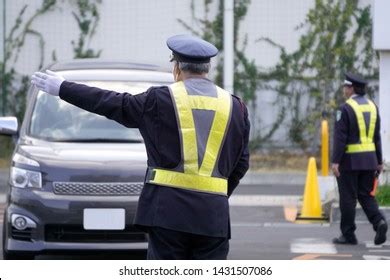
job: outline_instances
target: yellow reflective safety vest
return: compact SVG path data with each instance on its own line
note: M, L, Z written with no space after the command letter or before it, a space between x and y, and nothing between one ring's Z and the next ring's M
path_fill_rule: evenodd
M374 136L375 129L377 117L377 111L376 107L373 102L367 99L368 104L358 104L358 102L352 98L350 98L345 102L351 106L356 116L359 130L360 139L360 143L356 144L348 144L346 147L346 153L352 153L373 152L376 150L375 145L373 140ZM364 113L370 113L370 120L368 130L364 118Z
M225 178L218 172L218 161L230 120L232 108L232 96L224 90L216 86L216 92L217 96L208 96L206 92L201 95L193 94L189 95L186 89L184 82L178 82L169 86L172 100L175 108L179 131L181 147L181 162L178 167L171 170L149 167L146 179L147 183L202 192L217 194L227 196L227 178ZM197 133L200 133L196 129L193 110L208 110L214 112L214 117L212 121L211 128L205 133L208 134L206 143L198 143ZM199 162L198 155L198 146L204 147L204 153L202 162ZM200 130L209 129L201 119L197 127Z

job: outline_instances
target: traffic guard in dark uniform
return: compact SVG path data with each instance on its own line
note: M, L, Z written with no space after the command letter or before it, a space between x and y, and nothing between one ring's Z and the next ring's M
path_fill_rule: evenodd
M186 35L178 35L167 39L167 45L172 51L173 73L176 82L169 86L153 87L139 95L123 94L66 81L59 75L50 71L46 73L35 72L31 82L43 90L81 108L117 121L127 127L138 127L144 139L148 157L148 168L146 173L145 182L139 201L135 224L149 233L148 259L226 259L229 247L230 226L228 198L248 169L249 156L248 147L249 125L247 109L241 100L215 85L205 77L210 67L210 58L216 56L218 51L215 46L201 39Z
M332 170L337 178L340 200L341 222L340 227L342 235L332 241L336 244L352 244L354 245L358 243L355 233L356 228L355 221L355 214L356 202L358 200L371 224L376 232L374 243L378 245L386 241L387 224L385 218L378 208L378 205L373 193L374 180L377 172L381 172L383 168L380 129L380 117L376 105L365 96L365 91L366 81L358 75L347 73L345 78L343 91L346 101L337 112L334 134L334 145Z

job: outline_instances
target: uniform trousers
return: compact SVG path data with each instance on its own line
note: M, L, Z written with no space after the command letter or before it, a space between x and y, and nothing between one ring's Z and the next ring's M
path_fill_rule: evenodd
M347 238L353 238L356 228L355 219L356 204L358 200L370 223L372 224L375 231L379 222L385 219L383 215L379 210L377 202L374 196L370 195L371 190L372 191L375 178L375 171L366 170L362 171L340 171L340 175L337 179L340 199L340 205L341 217L340 228L343 235Z
M161 228L162 227L151 227L148 231L149 237L148 246L147 259L154 260L203 260L207 259L214 260L226 260L229 249L229 237L213 237L194 234Z

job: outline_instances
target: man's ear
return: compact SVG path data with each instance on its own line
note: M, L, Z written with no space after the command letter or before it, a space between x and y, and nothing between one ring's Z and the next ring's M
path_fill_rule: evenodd
M181 73L178 62L176 62L174 66L174 78L176 82L180 81L181 77L180 76Z

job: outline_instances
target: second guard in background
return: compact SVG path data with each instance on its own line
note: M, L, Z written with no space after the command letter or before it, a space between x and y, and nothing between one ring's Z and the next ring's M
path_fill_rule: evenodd
M333 157L332 162L332 170L337 179L340 198L341 221L340 226L341 232L341 236L333 239L333 243L338 244L349 244L354 245L358 243L355 233L356 228L355 221L355 212L357 200L362 207L376 234L374 238L375 245L383 244L386 240L386 235L388 226L384 216L380 211L376 200L373 194L371 193L374 186L375 176L383 170L382 153L380 131L380 118L377 107L371 100L366 97L366 86L367 82L359 75L347 73L344 83L343 91L346 101L337 112L335 124Z

